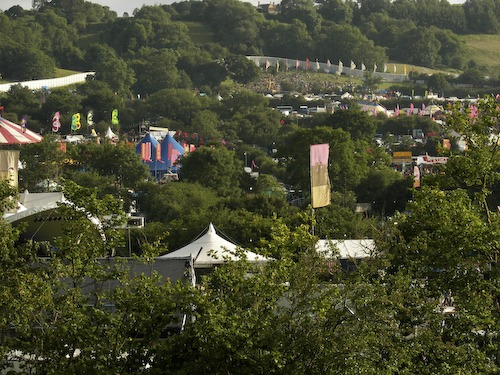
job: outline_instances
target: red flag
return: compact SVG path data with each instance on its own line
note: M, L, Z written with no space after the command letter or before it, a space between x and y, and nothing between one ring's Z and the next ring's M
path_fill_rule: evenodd
M476 106L472 105L471 104L469 108L470 110L470 118L473 118L478 116L478 108Z
M170 142L168 145L168 153L167 151L168 158L169 162L170 160L171 165L174 165L177 160L181 154L180 151L179 151L175 148L173 146Z

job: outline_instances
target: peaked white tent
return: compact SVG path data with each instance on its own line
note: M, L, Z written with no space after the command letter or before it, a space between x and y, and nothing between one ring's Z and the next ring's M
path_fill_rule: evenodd
M210 223L206 233L189 244L179 249L165 255L159 257L159 259L184 257L188 256L192 256L194 260L194 268L206 268L215 265L222 264L228 260L239 260L240 256L236 252L240 247L218 235L212 223ZM264 262L268 259L250 251L242 250L248 261L255 262Z

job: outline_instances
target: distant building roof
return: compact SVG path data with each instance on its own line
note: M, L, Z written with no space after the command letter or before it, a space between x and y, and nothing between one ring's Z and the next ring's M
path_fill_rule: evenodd
M275 4L274 2L272 3L264 4L260 4L260 2L257 6L257 9L263 13L270 14L279 14L280 12L280 4Z

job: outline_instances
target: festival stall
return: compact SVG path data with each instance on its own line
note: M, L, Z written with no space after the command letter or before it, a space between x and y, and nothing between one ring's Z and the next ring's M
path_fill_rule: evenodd
M161 153L161 146L159 142L155 139L148 133L144 137L136 146L136 153L140 155L142 161L149 167L150 171L156 179L160 179L163 174L167 169L166 163L162 160Z

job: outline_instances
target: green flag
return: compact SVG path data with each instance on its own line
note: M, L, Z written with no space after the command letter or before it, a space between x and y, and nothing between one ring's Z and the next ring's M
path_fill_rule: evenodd
M77 130L81 128L81 121L80 123L81 118L80 113L77 113L72 116L72 121L71 130Z
M114 125L118 125L119 123L118 113L118 109L113 109L112 114L112 124Z

